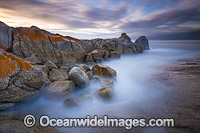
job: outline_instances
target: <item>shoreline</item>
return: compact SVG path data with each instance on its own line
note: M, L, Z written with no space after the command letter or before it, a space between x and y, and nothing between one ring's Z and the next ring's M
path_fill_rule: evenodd
M170 86L170 90L168 90L165 94L165 99L164 108L169 112L165 112L164 116L174 118L175 122L175 127L173 128L167 128L168 132L198 132L200 129L200 57L198 56L199 57L185 58L176 60L173 64L166 66L165 65L163 69L164 71L157 77L159 77L159 81L169 86Z

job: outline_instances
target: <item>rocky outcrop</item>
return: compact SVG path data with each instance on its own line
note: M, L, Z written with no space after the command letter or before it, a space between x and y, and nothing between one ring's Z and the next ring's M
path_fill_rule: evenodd
M138 39L133 43L130 38L126 33L122 33L119 38L105 39L98 39L100 38L89 40L82 40L78 39L68 36L63 36L58 34L54 34L44 30L38 28L34 26L27 28L23 27L15 28L11 28L4 23L0 22L0 48L12 52L19 57L23 58L28 60L34 64L44 64L49 60L58 65L63 64L72 64L78 62L85 62L89 63L100 62L103 60L108 60L114 58L119 58L121 54L129 54L140 53L144 50L149 49L149 44L147 39L143 36Z
M0 50L0 108L3 109L7 107L13 106L16 103L25 100L38 93L43 83L42 78L42 72L38 69L26 61L15 56L15 55L8 53L1 49Z
M138 38L135 42L135 44L142 46L145 50L149 50L150 48L149 49L149 44L148 39L144 36L142 36Z

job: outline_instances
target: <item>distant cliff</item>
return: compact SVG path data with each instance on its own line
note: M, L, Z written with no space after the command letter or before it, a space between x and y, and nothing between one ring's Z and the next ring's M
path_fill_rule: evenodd
M57 64L64 64L80 62L89 62L87 63L96 62L100 62L103 60L108 60L112 58L118 58L122 54L127 54L140 53L144 51L149 49L149 44L147 39L144 35L140 37L133 43L126 33L121 33L121 37L117 38L107 39L100 39L100 38L89 40L82 40L78 39L68 36L63 36L58 34L54 34L44 30L38 28L34 26L29 28L25 27L21 27L17 28L10 27L2 22L0 22L0 48L8 52L11 52L19 57L30 60L37 60L35 64L39 63L43 64L49 60Z

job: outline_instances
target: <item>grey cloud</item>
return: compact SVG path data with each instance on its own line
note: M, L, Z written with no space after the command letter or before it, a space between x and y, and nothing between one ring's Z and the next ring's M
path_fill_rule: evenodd
M85 16L91 20L98 21L116 21L124 17L125 16L126 16L127 11L127 7L122 7L112 10L108 9L96 8L91 8L87 11L85 12Z

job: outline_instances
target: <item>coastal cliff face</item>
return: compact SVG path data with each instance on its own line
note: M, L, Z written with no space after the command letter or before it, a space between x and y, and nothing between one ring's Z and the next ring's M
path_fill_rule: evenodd
M24 58L30 58L34 56L36 58L43 64L50 60L57 64L67 64L79 62L101 62L102 60L106 60L120 57L121 54L127 54L140 53L144 50L149 49L148 40L143 36L138 39L133 43L126 33L122 33L121 36L122 37L110 39L100 39L100 38L89 40L82 40L78 39L68 36L64 36L57 34L53 34L47 31L38 28L34 26L27 28L19 27L21 28L12 28L1 22L0 23L0 48L12 52L19 57Z

